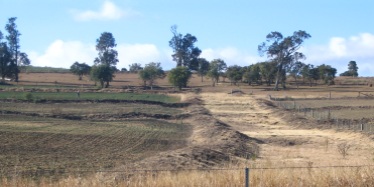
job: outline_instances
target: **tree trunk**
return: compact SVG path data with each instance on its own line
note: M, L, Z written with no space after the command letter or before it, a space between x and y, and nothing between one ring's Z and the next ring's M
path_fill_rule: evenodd
M274 90L278 91L279 90L279 86L281 75L282 71L281 73L282 68L282 64L281 63L278 67L276 78L276 80Z

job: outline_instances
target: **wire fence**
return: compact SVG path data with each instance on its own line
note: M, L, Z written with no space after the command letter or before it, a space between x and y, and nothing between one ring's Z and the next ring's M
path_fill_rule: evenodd
M374 124L370 121L372 120L367 118L355 119L346 119L338 118L340 117L334 115L334 110L327 108L313 108L307 107L302 104L300 104L296 101L272 101L279 107L287 110L291 110L295 112L299 115L306 117L314 118L314 119L322 121L327 121L329 125L330 124L332 128L350 130L355 131L359 131L367 133L374 133Z

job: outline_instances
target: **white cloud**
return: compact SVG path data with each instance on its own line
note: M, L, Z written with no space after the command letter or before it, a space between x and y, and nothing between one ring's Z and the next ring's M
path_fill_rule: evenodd
M32 51L27 52L31 61L31 65L36 66L41 66L69 68L76 60L81 63L85 62L90 65L93 65L94 58L97 57L97 52L94 44L85 44L79 41L67 41L57 40L53 42L49 46L42 54ZM171 59L171 52L168 50L162 50L158 49L155 45L151 44L118 44L116 48L118 52L118 57L119 61L116 67L120 69L124 67L128 69L129 64L136 63L141 63L143 66L148 63L153 62L160 62L165 69L169 69L175 66Z
M339 74L347 70L347 66L349 61L354 60L357 62L359 69L359 75L366 76L374 76L374 66L372 65L374 61L374 35L370 33L361 33L356 36L348 37L349 38L335 37L331 38L327 44L315 46L305 46L302 50L305 54L307 58L305 62L310 64L319 65L323 63L330 65L337 68Z
M202 54L200 56L210 61L214 59L218 59L219 58L225 61L227 65L234 65L247 66L264 60L264 59L258 56L252 55L245 52L239 50L239 49L232 47L225 47L227 48L217 49L212 49L210 48L202 50Z
M100 10L96 11L88 10L84 11L74 10L71 11L75 19L75 20L80 21L101 20L115 20L119 19L123 17L128 17L139 14L137 12L130 9L126 10L123 10L115 5L114 3L108 0L103 3L103 4Z
M61 67L68 68L76 61L81 62L79 63L85 62L91 64L95 57L95 46L93 45L85 44L81 42L77 41L71 41L65 42L61 40L56 40L49 46L43 54L41 54L32 51L28 53L31 61L31 65L36 66L40 66L45 67L43 66L54 67Z
M117 64L117 68L124 68L122 67L128 68L130 64L135 63L139 63L143 65L147 64L151 62L160 62L163 67L167 69L170 69L172 63L171 60L171 54L168 50L163 51L159 49L153 44L121 44L117 46L117 48L119 56L119 63Z

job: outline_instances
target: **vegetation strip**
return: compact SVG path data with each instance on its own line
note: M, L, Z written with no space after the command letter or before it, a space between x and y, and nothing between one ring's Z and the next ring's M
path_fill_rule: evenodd
M83 115L79 116L68 114L45 114L33 113L29 113L14 111L0 110L0 113L4 115L6 114L15 115L19 115L37 117L41 117L56 118L72 120L83 120L102 119L109 119L138 118L145 118L166 119L184 119L190 117L190 115L188 114L171 115L165 114L153 114L137 112L133 112L120 114L105 114L87 115Z

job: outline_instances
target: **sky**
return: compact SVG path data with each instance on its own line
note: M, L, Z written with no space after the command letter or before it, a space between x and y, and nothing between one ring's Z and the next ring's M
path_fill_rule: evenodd
M313 36L304 42L300 51L306 55L305 63L317 66L323 64L330 65L338 70L338 74L347 70L349 61L353 60L357 62L359 76L374 76L374 10L374 1L368 0L247 0L118 0L0 0L0 30L6 35L5 26L9 17L17 17L16 23L21 34L20 39L21 51L27 53L33 66L63 67L68 68L76 61L92 65L94 59L98 54L95 49L96 41L103 32L111 32L116 40L119 56L118 69L127 68L133 63L147 64L151 62L160 62L165 70L173 68L177 64L171 59L172 50L169 46L169 42L173 35L170 30L171 25L178 25L178 33L185 34L189 33L197 37L198 41L194 44L202 50L201 57L211 60L221 58L229 65L236 65L245 66L267 60L265 56L261 57L257 50L259 44L266 41L266 35L275 30L286 36L292 35L294 31L303 30Z

